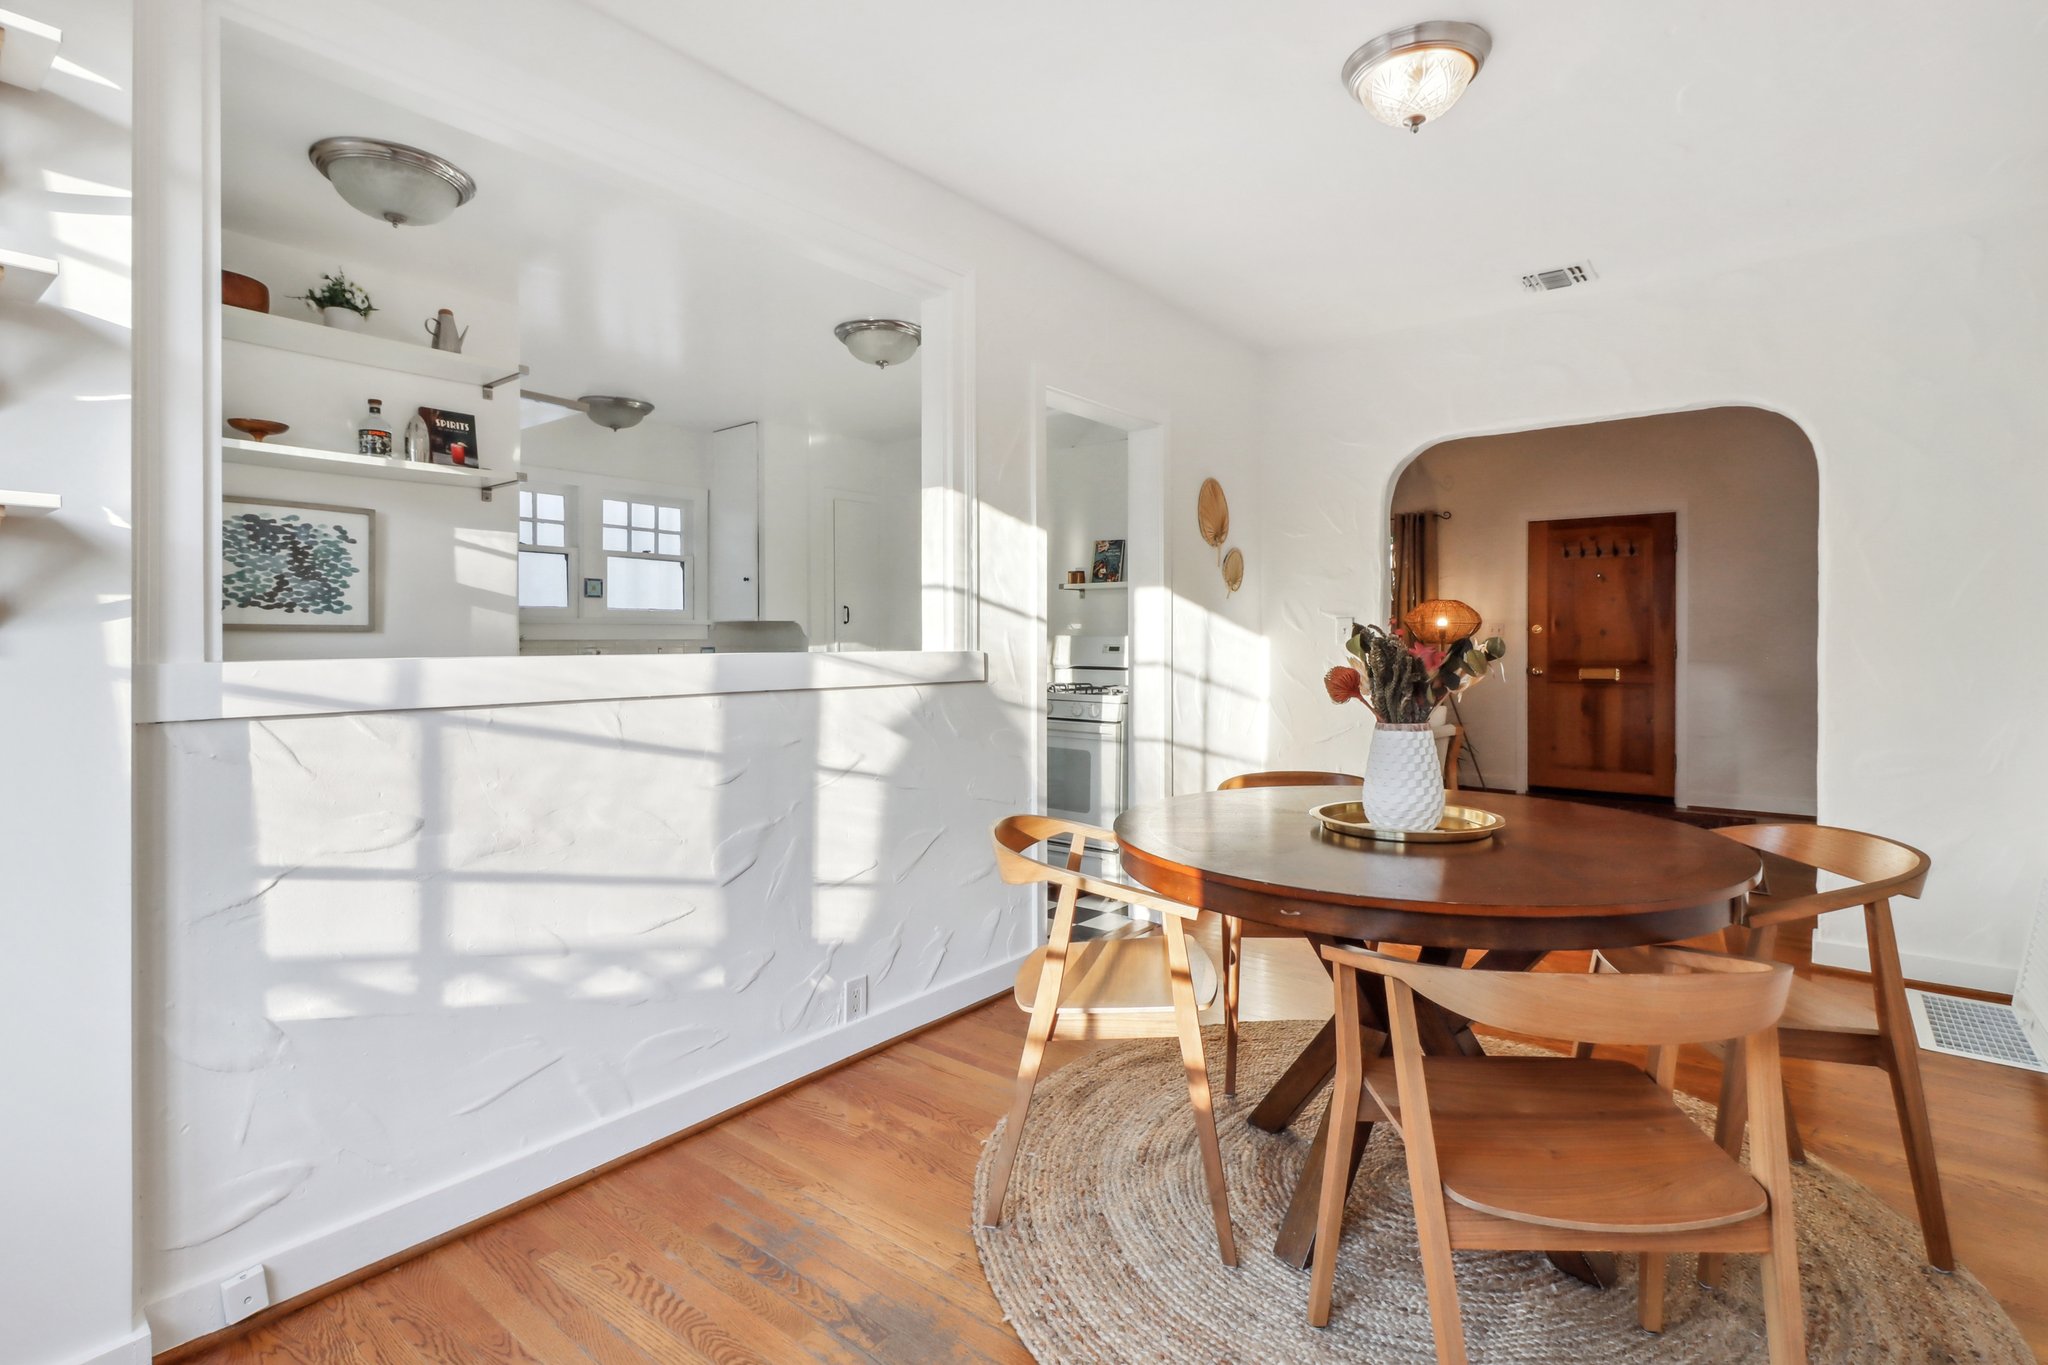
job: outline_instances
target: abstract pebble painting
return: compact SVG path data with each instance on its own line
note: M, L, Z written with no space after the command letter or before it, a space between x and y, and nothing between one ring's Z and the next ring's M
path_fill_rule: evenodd
M270 502L232 497L223 499L222 538L222 623L226 629L374 630L372 532L374 513L368 509Z

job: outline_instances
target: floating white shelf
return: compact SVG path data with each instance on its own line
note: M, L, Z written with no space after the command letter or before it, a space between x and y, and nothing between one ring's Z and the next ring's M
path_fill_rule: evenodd
M60 494L5 490L0 490L0 517L10 517L28 515L41 515L61 510L62 502Z
M377 478L450 487L478 488L510 477L497 471L428 464L350 453L228 438L221 440L222 458L227 462L305 472Z
M1091 582L1093 583L1073 584L1063 583L1057 585L1061 591L1084 593L1091 590L1125 590L1130 585L1126 582Z
M373 367L409 375L477 386L488 399L496 385L516 379L525 372L522 367L363 333L352 332L278 315L224 305L222 312L222 334L227 340Z
M59 264L51 259L0 249L0 302L20 303L33 302L41 297L59 274Z
M4 9L0 9L0 82L35 91L42 88L62 42L62 30Z

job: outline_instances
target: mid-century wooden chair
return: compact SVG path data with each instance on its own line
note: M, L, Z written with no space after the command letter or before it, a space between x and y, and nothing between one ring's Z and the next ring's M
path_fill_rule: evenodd
M1227 916L1222 919L1223 982L1225 1042L1224 1094L1234 1096L1238 1048L1238 1020L1243 944L1245 937L1301 938L1297 932ZM1241 774L1222 781L1217 790L1272 787L1363 786L1363 778L1346 773L1305 770L1282 770Z
M1952 1272L1954 1263L1919 1064L1917 1043L1908 1008L1890 906L1891 896L1919 897L1930 869L1930 859L1918 850L1874 835L1836 827L1789 823L1724 827L1714 832L1757 850L1765 866L1761 893L1751 895L1743 924L1724 933L1730 950L1759 961L1773 958L1780 926L1838 909L1863 908L1873 990L1867 1002L1803 978L1795 980L1779 1031L1782 1056L1872 1066L1888 1074L1930 1265ZM1744 1085L1739 1062L1725 1065L1717 1136L1730 1153L1741 1150L1747 1098L1755 1089ZM1809 891L1816 871L1828 872L1852 884L1822 891ZM1709 1284L1719 1282L1719 1258L1703 1258L1699 1274ZM1772 895L1773 884L1798 888L1804 894ZM1789 1098L1784 1103L1791 1124Z
M1046 946L1033 953L1020 970L1015 985L1016 1002L1031 1014L1008 1121L992 1168L982 1220L988 1227L1001 1223L1007 1188L1047 1044L1053 1040L1169 1036L1178 1037L1222 1261L1234 1266L1237 1261L1198 1015L1217 994L1216 972L1198 944L1190 943L1185 929L1201 912L1140 888L1093 877L1080 871L1089 843L1110 851L1118 846L1112 831L1045 816L1017 815L998 822L992 829L998 868L1005 883L1057 885L1058 899ZM1159 911L1163 931L1074 942L1072 935L1078 899L1085 892ZM1030 857L1029 849L1062 835L1071 841L1065 868Z
M1677 948L1626 949L1605 954L1619 973L1573 975L1485 972L1407 962L1364 950L1329 945L1323 955L1334 967L1338 1052L1308 1311L1311 1325L1328 1325L1351 1159L1359 1117L1392 1122L1404 1140L1438 1362L1466 1361L1452 1250L1622 1250L1642 1256L1639 1319L1652 1331L1663 1326L1663 1259L1674 1251L1760 1252L1769 1356L1774 1365L1806 1360L1776 1030L1793 977L1782 965ZM1677 1044L1737 1038L1754 1104L1749 1169L1720 1148L1678 1107L1669 1090ZM1416 1017L1416 995L1468 1018L1543 1038L1578 1033L1594 1042L1651 1044L1650 1075L1626 1062L1569 1058L1423 1056ZM1360 972L1384 978L1392 1055L1366 1059L1360 1029Z

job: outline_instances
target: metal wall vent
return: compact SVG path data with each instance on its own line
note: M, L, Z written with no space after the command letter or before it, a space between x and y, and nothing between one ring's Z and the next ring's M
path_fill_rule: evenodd
M1521 277L1522 287L1528 292L1537 293L1553 291L1592 282L1597 276L1589 262L1581 262L1528 274Z
M2040 1072L2048 1071L2022 1019L2012 1006L1910 988L1906 993L1920 1047L1926 1050Z

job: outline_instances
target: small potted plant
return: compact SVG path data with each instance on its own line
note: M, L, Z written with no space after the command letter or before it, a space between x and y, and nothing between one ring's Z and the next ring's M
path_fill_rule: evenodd
M359 331L372 313L376 310L366 290L348 279L344 272L339 271L322 275L320 285L297 297L318 310L324 325L350 331Z
M1507 650L1499 636L1480 640L1469 634L1441 645L1416 639L1397 621L1389 630L1370 624L1356 628L1346 647L1357 666L1339 665L1326 673L1325 688L1333 702L1361 701L1373 713L1376 722L1366 764L1363 798L1368 820L1383 828L1416 833L1436 828L1444 812L1445 794L1430 717L1435 708L1485 675Z

